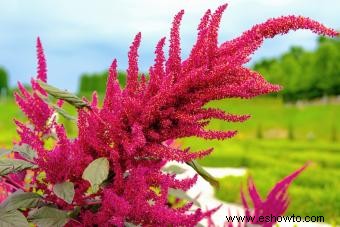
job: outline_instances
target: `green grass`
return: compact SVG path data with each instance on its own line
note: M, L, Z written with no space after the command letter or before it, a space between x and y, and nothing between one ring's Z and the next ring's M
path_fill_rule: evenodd
M340 170L340 144L335 144L300 142L293 142L285 140L270 141L266 140L257 140L245 141L234 139L222 142L210 141L209 142L191 139L185 139L184 145L195 144L191 147L195 150L211 146L215 144L219 145L212 155L200 161L203 165L208 166L221 167L225 166L234 167L247 167L249 175L253 177L261 195L264 197L274 185L278 181L301 166L307 161L312 161L311 165L302 173L292 185L289 191L292 201L287 213L304 216L309 215L323 215L328 222L335 221L340 222ZM246 185L246 177L228 177L220 179L221 185L220 189L216 191L216 195L219 199L230 202L240 203L240 195L241 181L243 186Z
M187 138L182 140L183 144L189 146L194 150L211 147L215 148L214 154L200 161L205 166L247 167L249 174L253 177L261 195L265 196L276 182L310 160L314 162L299 177L292 185L289 192L292 200L287 214L304 215L324 215L328 223L335 222L340 223L340 121L335 118L340 115L340 104L312 105L300 107L292 105L284 105L279 99L259 98L254 100L226 100L210 103L209 107L218 107L233 113L251 114L252 118L244 123L227 123L217 120L212 122L209 128L214 129L236 129L240 132L235 138L224 141L206 141L195 138ZM13 139L17 139L13 118L23 119L23 116L12 100L0 101L0 146L10 146ZM220 179L221 185L220 190L216 191L216 196L224 201L240 203L240 184L245 185L245 177L228 177ZM68 123L69 134L73 136L78 132ZM75 113L70 106L66 108L70 112ZM336 141L334 137L334 128L336 133Z
M12 142L18 140L19 138L17 135L14 120L15 119L22 121L25 121L25 117L21 111L17 106L13 99L9 98L5 100L0 100L0 147L7 147L11 146ZM65 120L62 116L59 119L60 122L64 123L69 135L74 136L78 133L72 122ZM73 114L71 115L76 115L76 111L73 107L66 103L64 106L67 112Z
M225 129L230 128L239 130L238 138L244 138L246 139L255 137L260 127L264 137L269 139L280 138L287 138L289 129L290 127L292 129L295 139L300 140L320 140L329 141L332 137L332 130L336 130L340 134L340 122L337 117L340 116L340 104L325 104L302 106L290 105L284 104L280 99L260 98L252 100L243 100L235 99L211 102L208 106L211 107L220 108L233 113L244 114L251 114L252 118L244 123L235 123L227 124L224 122L217 120L212 121L210 128L215 129ZM340 135L337 134L337 139L340 140Z
M8 147L14 139L17 139L18 137L16 134L16 130L15 125L13 120L14 118L19 119L23 119L23 115L12 99L7 99L5 100L0 100L0 147L4 146Z
M221 101L209 104L212 107L219 107L234 113L251 113L253 117L245 123L230 124L215 120L208 128L213 129L236 129L240 132L235 138L224 141L207 141L195 138L186 138L182 140L183 146L190 146L194 151L212 147L216 148L213 154L200 161L201 165L217 167L247 167L249 175L253 177L261 195L264 197L274 185L278 181L301 166L307 161L312 161L311 165L295 180L290 188L291 203L287 213L304 216L309 215L323 215L328 223L340 223L340 151L339 134L336 142L332 137L332 128L340 129L340 121L336 120L335 116L340 116L340 104L312 105L301 108L292 105L286 106L278 100L261 98L254 100L241 100ZM220 179L221 187L215 193L218 198L225 201L240 203L240 191L241 185L246 186L246 176L244 177L228 177ZM289 127L292 127L293 140L289 138ZM257 138L260 129L263 139Z

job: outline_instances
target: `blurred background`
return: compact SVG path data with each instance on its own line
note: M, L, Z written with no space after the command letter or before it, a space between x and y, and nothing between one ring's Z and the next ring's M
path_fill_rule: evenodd
M202 165L217 167L246 167L249 175L253 176L262 196L280 179L310 160L312 164L296 181L289 190L292 199L288 214L303 215L324 215L327 223L340 223L340 44L340 40L319 37L307 31L298 31L265 42L262 48L256 52L248 66L262 73L267 80L285 86L281 92L251 100L224 100L207 104L235 113L250 113L253 117L246 122L229 124L215 120L208 127L215 129L237 129L239 133L232 139L225 141L205 141L194 138L186 138L180 141L185 146L190 146L195 150L210 147L216 147L213 155L200 161ZM12 96L17 80L27 84L34 75L36 70L35 47L36 36L40 36L44 45L48 66L48 83L87 97L96 89L101 97L105 89L107 69L113 58L118 58L120 72L119 78L123 87L125 83L125 70L127 66L127 54L130 43L137 32L142 32L142 41L140 51L140 71L145 73L153 61L154 46L161 37L168 36L173 16L181 9L186 10L181 29L183 59L187 56L196 37L196 28L201 16L208 8L215 9L226 1L181 1L177 0L155 1L45 1L41 0L19 1L0 0L0 147L9 147L17 138L12 118L23 119L23 115L16 106ZM221 42L234 38L253 25L272 17L293 14L303 15L319 21L332 28L340 29L340 1L327 0L321 1L302 0L298 1L288 0L231 0L228 8L222 20L219 39ZM239 192L241 185L245 185L246 176L220 178L221 188L215 192L218 199L233 203L240 203ZM64 121L71 137L76 135L75 127L70 122ZM69 111L76 112L67 106Z

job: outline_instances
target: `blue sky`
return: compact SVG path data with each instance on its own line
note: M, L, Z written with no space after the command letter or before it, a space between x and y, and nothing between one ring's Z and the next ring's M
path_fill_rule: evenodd
M117 58L120 69L125 70L127 66L127 52L133 38L138 31L142 32L142 41L140 51L140 70L146 70L153 62L154 47L159 39L164 36L168 36L172 18L181 9L185 9L185 15L183 19L181 28L183 57L186 57L196 37L196 28L200 18L208 8L214 9L218 6L227 2L229 6L223 17L221 25L219 38L221 42L236 37L256 23L264 22L268 18L292 14L308 16L336 29L340 29L340 0L232 0L228 1L210 0L112 0L99 0L95 1L79 0L48 0L0 0L0 65L6 68L10 75L10 82L12 86L19 80L27 83L35 73L36 64L35 53L35 41L37 36L41 37L46 52L49 74L49 83L68 90L76 91L80 74L87 72L96 72L105 70L110 64L113 58ZM316 36L307 31L300 31L266 41L263 47L254 55L254 59L276 56L287 50L293 45L300 45L307 49L315 48Z

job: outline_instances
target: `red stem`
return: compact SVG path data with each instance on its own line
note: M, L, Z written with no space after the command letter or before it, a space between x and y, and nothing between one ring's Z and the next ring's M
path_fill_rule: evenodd
M2 183L12 188L17 189L19 189L17 187L13 185L6 181L3 181Z
M102 203L102 201L90 201L85 203L87 204L85 205L97 205Z
M12 179L8 176L2 176L5 180L5 181L18 189L23 189L21 190L25 191L25 188L17 182Z

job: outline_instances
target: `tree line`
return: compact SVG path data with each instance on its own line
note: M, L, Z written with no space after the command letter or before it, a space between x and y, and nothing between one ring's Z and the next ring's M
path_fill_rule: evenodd
M80 78L79 89L78 93L87 95L91 93L95 90L100 94L104 93L106 89L106 83L108 75L108 71L104 71L100 73L88 73L82 74ZM126 73L122 71L119 71L117 77L121 86L124 87L126 82Z
M290 50L279 57L270 59L264 59L254 64L253 68L265 76L270 82L283 85L284 89L280 92L277 95L283 98L284 101L293 102L299 100L308 100L326 96L336 96L340 95L340 39L331 39L322 37L318 39L318 44L316 50L312 51L307 51L300 47L292 47Z
M2 92L8 93L9 86L8 79L8 74L6 70L2 67L0 67L0 93L4 93Z

